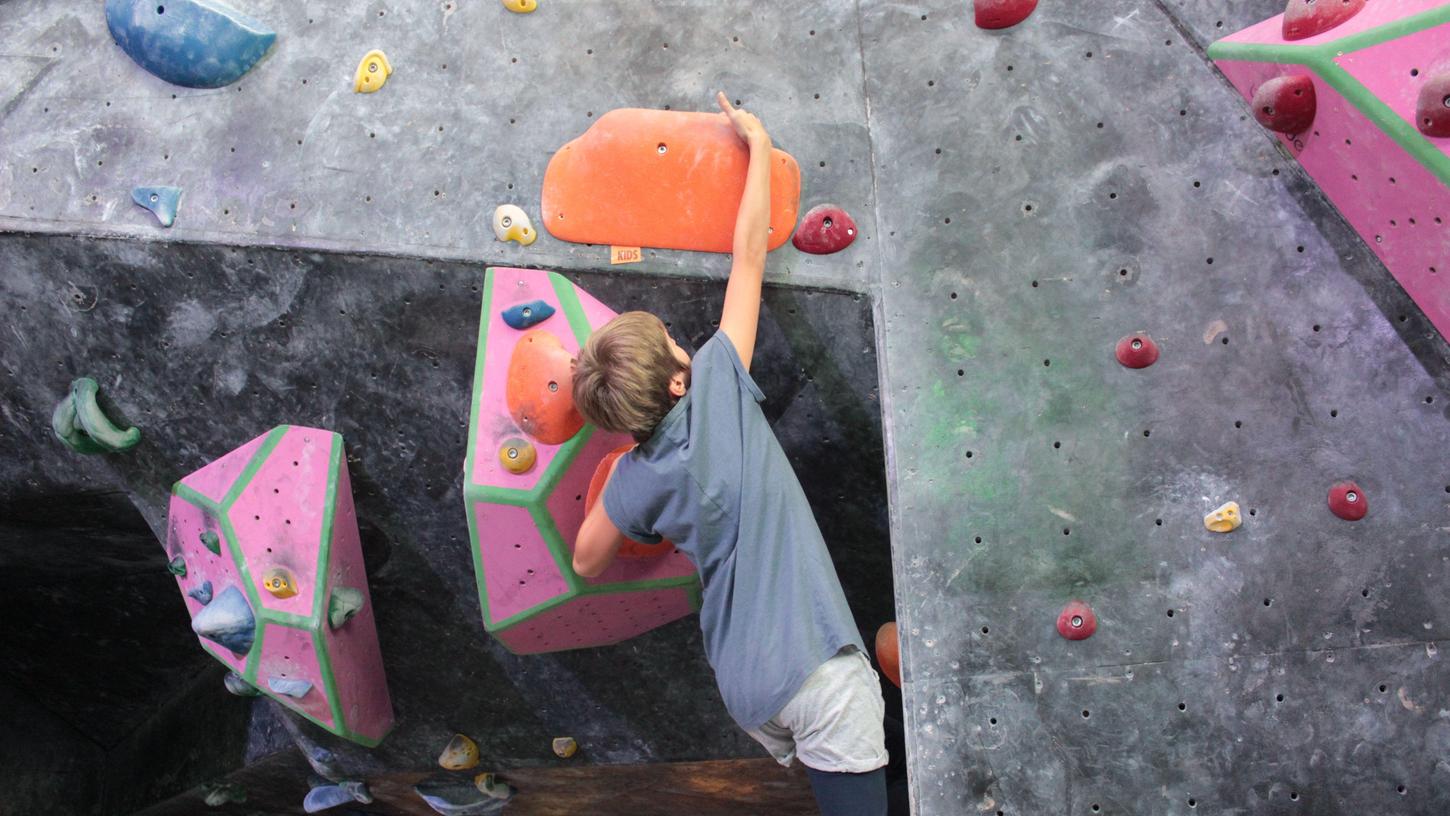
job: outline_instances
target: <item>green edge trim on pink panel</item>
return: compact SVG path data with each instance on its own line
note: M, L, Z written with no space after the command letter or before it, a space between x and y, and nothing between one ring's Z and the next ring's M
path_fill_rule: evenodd
M1450 22L1450 2L1443 6L1382 25L1339 40L1312 46L1272 45L1219 41L1210 45L1206 53L1213 60L1258 62L1305 66L1311 69L1352 104L1382 131L1401 146L1408 154L1444 183L1450 186L1450 159L1336 63L1337 57Z
M549 279L574 334L576 341L582 349L593 330L578 298L576 289L572 283L558 273L548 272Z
M490 617L479 537L474 507L475 495L480 489L472 480L475 463L474 439L477 435L487 338L488 318L492 300L492 288L496 270L490 267L485 269L469 418L464 470L464 502L469 535L469 548L474 563L475 579L479 597L481 616L487 630Z
M323 612L326 608L325 591L330 569L330 551L336 511L336 491L338 486L343 450L342 436L333 432L329 432L331 439L324 517L319 543L314 591L314 603L310 624L311 634L322 680L325 686L336 732L354 738L345 718L340 700L338 688L323 634L324 630Z
M486 630L492 633L500 633L525 620L534 616L550 610L574 599L579 596L578 592L570 591L550 599L544 602L486 626Z

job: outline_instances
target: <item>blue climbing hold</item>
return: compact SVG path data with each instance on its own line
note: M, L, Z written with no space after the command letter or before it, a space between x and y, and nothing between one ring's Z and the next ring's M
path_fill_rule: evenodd
M502 312L502 317L505 323L510 327L517 330L527 329L549 318L555 313L555 309L543 300L536 300L516 305Z
M262 23L215 0L106 0L105 9L108 26L114 39L129 56L145 69L167 82L191 88L218 88L236 81L248 72L270 49L276 38L276 33Z
M153 212L163 227L170 227L174 222L182 189L176 187L158 186L139 186L132 189L132 198L135 203Z
M330 809L345 804L352 804L355 800L351 794L338 785L320 785L311 789L304 799L303 806L306 813L315 813Z
M193 631L198 635L219 644L237 654L244 654L250 651L255 637L256 623L253 612L242 591L233 584L224 589L212 602L196 613L192 621Z
M209 580L203 582L199 587L195 587L187 591L187 595L200 603L204 606L210 604L213 598L213 588L212 584Z
M313 687L312 682L302 679L274 677L268 677L268 688L275 693L297 698L304 697Z

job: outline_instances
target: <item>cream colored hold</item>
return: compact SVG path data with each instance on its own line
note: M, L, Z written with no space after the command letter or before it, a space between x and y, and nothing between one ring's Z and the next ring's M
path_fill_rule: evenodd
M1206 515L1204 519L1205 527L1212 532L1225 533L1231 532L1241 526L1242 520L1239 506L1236 502L1230 501Z
M493 227L497 240L505 242L510 241L516 241L522 246L528 246L536 240L537 234L527 214L519 206L509 204L499 206L495 211L493 219Z
M355 73L354 91L360 93L372 93L382 88L393 70L385 54L380 50L371 50L363 57Z

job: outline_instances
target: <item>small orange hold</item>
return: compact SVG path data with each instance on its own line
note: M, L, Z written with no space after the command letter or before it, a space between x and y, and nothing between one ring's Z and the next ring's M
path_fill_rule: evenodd
M897 624L892 621L884 624L879 628L875 638L875 652L877 660L882 670L897 688L901 687L899 647Z
M586 514L591 510L601 494L611 467L616 460L635 447L633 443L622 446L605 455L593 474L586 494L585 505ZM674 545L666 539L655 545L646 544L626 538L617 555L620 559L638 559L662 556L669 552Z
M525 333L519 340L512 353L507 377L506 402L511 416L520 429L543 444L556 445L569 441L584 426L584 420L572 402L572 357L557 337L547 330L539 329Z

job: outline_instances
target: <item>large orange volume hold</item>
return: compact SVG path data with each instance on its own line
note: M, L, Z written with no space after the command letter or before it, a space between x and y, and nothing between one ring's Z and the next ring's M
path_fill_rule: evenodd
M899 688L902 684L900 673L900 663L898 634L896 622L891 621L882 625L878 630L875 640L875 651L878 664L891 682Z
M600 497L614 462L622 455L634 448L635 444L626 444L606 454L597 467L588 486L585 502L585 514L589 513ZM616 556L623 559L635 559L661 556L670 552L674 545L666 539L655 545L642 543L630 538L626 537Z
M509 364L506 388L506 402L511 416L520 429L543 444L556 445L566 442L582 429L584 422L572 401L572 357L556 336L546 330L536 329L520 338L513 351Z
M561 147L551 159L545 173L541 209L545 227L557 239L582 243L720 252L731 252L734 227L748 167L749 151L723 115L639 109L618 109L604 114L584 134ZM801 173L794 157L772 148L770 193L771 203L769 250L788 241L797 220Z

